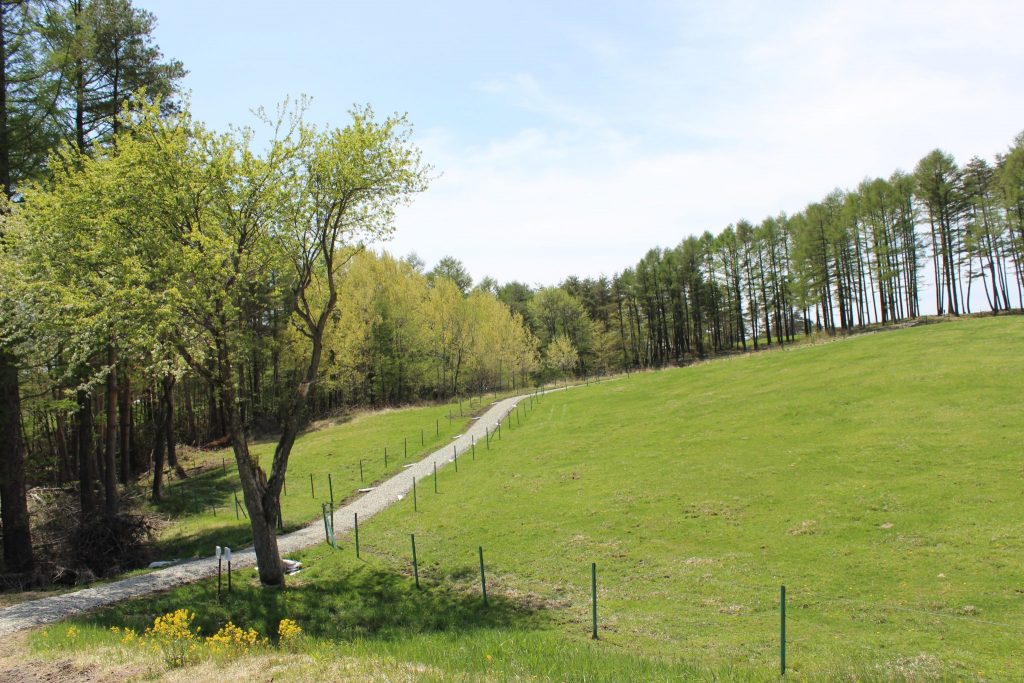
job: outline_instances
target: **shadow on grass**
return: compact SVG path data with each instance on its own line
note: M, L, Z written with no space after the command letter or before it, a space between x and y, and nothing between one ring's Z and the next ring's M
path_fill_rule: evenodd
M240 484L234 469L217 467L203 472L191 474L188 479L171 481L164 489L164 499L152 505L157 512L175 517L212 512L211 506L217 505L217 516L223 515L227 519L234 519L235 513L232 495L240 491Z
M252 545L252 535L251 528L247 520L236 522L232 516L230 521L225 520L224 524L205 528L195 533L159 539L153 543L151 554L157 559L164 560L185 559L212 556L217 545L230 547L236 551Z
M489 604L485 606L479 594L462 584L424 584L420 591L410 578L384 568L363 565L338 569L303 582L301 574L291 578L286 590L262 589L255 583L252 570L236 573L233 593L227 595L225 578L223 600L217 601L216 580L206 581L147 599L126 603L83 619L105 629L114 626L134 628L140 632L151 625L157 616L185 607L197 614L194 626L199 626L204 637L213 634L229 620L243 628L255 628L262 634L275 634L280 620L286 617L297 621L308 635L325 640L396 639L422 633L464 632L476 629L529 628L548 622L542 610L535 605L522 604L498 595L489 596Z

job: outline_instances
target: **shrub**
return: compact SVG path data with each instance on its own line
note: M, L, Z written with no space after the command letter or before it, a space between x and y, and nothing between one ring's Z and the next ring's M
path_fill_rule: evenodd
M129 628L110 627L110 632L120 638L120 644L124 647L136 647L162 654L164 660L170 667L184 667L207 655L220 659L231 659L270 646L270 640L253 628L245 630L229 621L214 634L205 638L201 637L199 628L191 626L196 618L196 614L186 609L180 609L155 618L152 626L140 634ZM277 633L279 646L294 651L303 634L303 629L293 620L285 618L279 622ZM78 633L74 626L68 630L68 638L72 640Z
M184 666L195 660L198 656L199 628L193 629L191 625L196 615L186 609L180 609L156 618L152 627L146 629L144 636L139 642L144 646L151 646L155 652L162 652L166 663L173 667Z

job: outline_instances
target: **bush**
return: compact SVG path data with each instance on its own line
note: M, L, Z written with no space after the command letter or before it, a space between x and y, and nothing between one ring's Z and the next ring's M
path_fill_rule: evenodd
M73 556L76 563L86 567L94 574L101 577L115 575L124 571L144 566L148 560L147 544L152 541L152 528L143 516L128 514L119 514L112 516L103 515L81 523L77 533L72 538Z
M159 653L169 667L183 667L196 662L205 657L212 657L217 660L227 661L271 646L269 638L261 635L253 628L244 630L229 621L213 635L203 638L198 627L192 627L197 615L187 609L179 609L155 618L153 625L140 634L133 629L114 626L110 628L111 633L120 638L120 645L130 648L136 647ZM286 618L281 620L278 627L278 647L295 652L302 637L303 630L295 621ZM77 629L70 627L67 638L71 643L77 635Z

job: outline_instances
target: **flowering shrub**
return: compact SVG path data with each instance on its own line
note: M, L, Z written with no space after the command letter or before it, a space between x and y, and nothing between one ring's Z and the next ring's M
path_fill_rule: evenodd
M253 628L244 630L230 621L212 635L205 638L200 637L200 628L191 626L197 615L186 609L181 609L156 618L152 627L148 628L141 634L130 628L111 627L111 633L120 637L121 646L135 646L161 654L167 664L173 667L182 667L194 662L204 655L209 655L219 658L232 658L243 655L255 649L269 647L270 641ZM292 649L302 636L303 630L295 621L286 618L280 621L277 632L279 645ZM77 629L70 627L68 634L69 639L77 636Z
M133 629L127 628L121 629L116 626L112 626L110 630L116 636L121 636L121 644L125 645L129 645L133 643L139 642L139 634Z
M198 654L199 634L199 628L193 629L191 625L196 615L186 609L181 609L156 618L152 627L146 629L144 637L140 642L153 648L154 652L162 652L165 660L170 666L184 666L194 660Z
M267 645L269 641L265 638L261 638L256 630L251 628L244 631L230 621L216 633L205 640L206 647L212 654L232 656L243 654L253 648Z
M297 641L301 638L303 631L301 627L293 620L285 618L279 622L278 631L278 645L289 649L293 649Z

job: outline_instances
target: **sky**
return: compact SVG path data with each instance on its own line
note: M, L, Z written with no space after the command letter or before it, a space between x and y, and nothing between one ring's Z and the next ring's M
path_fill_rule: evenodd
M397 231L385 248L399 257L414 251L430 267L446 254L461 259L473 277L551 286L570 275L597 277L632 267L650 248L675 246L689 235L718 231L742 218L756 223L769 215L797 213L835 188L854 188L861 180L907 169L937 146L961 161L1003 153L1024 128L1024 3L1014 0L803 2L789 1L597 2L368 2L296 0L134 0L157 17L155 40L166 55L184 62L193 115L217 129L256 123L250 111L301 95L311 96L310 120L342 127L353 104L371 104L378 114L407 113L414 126L413 139L435 171L431 187L397 215Z

